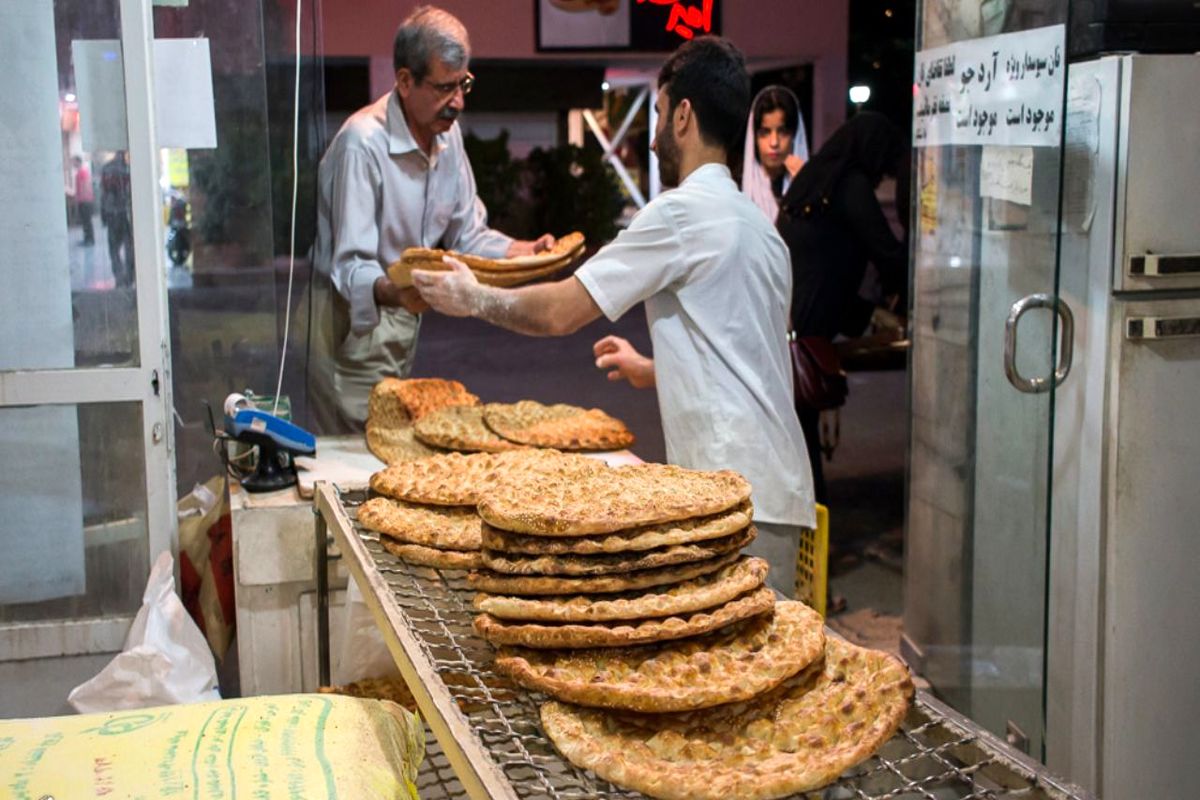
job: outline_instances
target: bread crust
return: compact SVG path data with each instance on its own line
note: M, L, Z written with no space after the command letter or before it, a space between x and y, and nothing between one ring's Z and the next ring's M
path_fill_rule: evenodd
M596 408L589 409L565 404L546 405L533 400L523 400L513 404L491 403L484 406L483 415L485 424L503 438L519 443L541 447L552 447L563 450L585 450L602 451L623 449L633 445L634 436L621 421Z
M378 458L386 464L390 464L417 460L446 451L431 447L417 440L411 425L391 427L377 423L368 418L365 428L365 436L368 449Z
M739 554L735 551L709 560L620 575L577 577L549 576L513 576L486 570L470 572L467 579L470 588L489 593L524 596L533 595L556 595L601 594L624 592L678 583L715 572L738 558Z
M496 454L486 453L444 453L412 463L394 464L371 476L370 489L380 494L416 503L439 505L476 505L481 494L499 481L532 481L546 475L568 476L576 473L600 471L609 469L603 462L593 458L546 449L525 449Z
M487 614L477 615L474 621L475 632L494 644L543 649L578 648L602 648L644 644L701 635L756 616L769 613L775 606L774 591L764 586L715 608L686 615L654 619L592 624L568 623L558 625L502 621Z
M521 486L508 485L503 492L489 492L480 497L479 513L489 525L508 531L540 536L577 536L618 531L636 527L716 514L740 505L750 498L751 486L741 475L732 471L701 471L665 464L641 464L613 468L603 473L565 478L550 478Z
M470 452L500 452L517 449L524 446L501 438L483 424L482 408L473 406L450 406L434 410L414 422L415 436L425 444L447 449Z
M412 564L443 569L453 569L468 570L479 567L479 553L437 549L414 544L405 544L386 537L381 537L380 543L388 552Z
M531 690L544 692L559 700L588 706L643 712L681 712L749 699L770 690L823 658L825 642L822 618L815 611L796 601L776 602L774 614L757 617L744 624L701 637L600 651L541 650L505 647L497 653L496 668Z
M522 597L479 593L474 600L475 609L501 619L540 622L605 622L641 619L683 614L715 607L762 586L767 574L767 563L760 558L745 557L711 574L670 586L612 596L596 596L582 595L559 597Z
M704 560L743 548L753 541L757 533L755 526L751 525L732 535L700 542L673 545L648 551L592 555L517 555L488 550L483 551L482 560L485 567L499 573L522 575L553 575L580 576L616 574Z
M752 522L753 506L747 502L736 508L714 515L686 520L681 520L592 536L560 537L533 536L506 531L484 524L483 529L483 546L490 550L513 554L546 555L592 555L637 552L674 545L705 541L730 535L747 527Z
M832 783L845 771L869 757L894 734L906 715L914 689L906 667L887 653L866 650L828 636L824 661L788 680L775 689L745 701L680 714L638 714L597 710L551 701L541 708L542 727L566 759L620 786L665 800L766 800L814 790Z
M420 545L441 550L480 551L480 532L481 522L473 507L424 506L389 498L377 497L368 500L357 510L357 518L363 526L400 543Z

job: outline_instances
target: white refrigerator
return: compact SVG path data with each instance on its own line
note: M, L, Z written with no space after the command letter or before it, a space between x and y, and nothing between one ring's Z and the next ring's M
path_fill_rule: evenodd
M1126 55L1071 64L1068 76L1058 298L1074 313L1073 364L1053 396L1046 683L1046 761L1054 769L1112 799L1197 797L1194 769L1200 758L1196 722L1200 715L1200 443L1200 55Z

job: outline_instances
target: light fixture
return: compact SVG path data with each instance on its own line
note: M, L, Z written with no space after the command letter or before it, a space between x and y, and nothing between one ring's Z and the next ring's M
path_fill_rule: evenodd
M871 91L870 86L859 84L850 87L849 92L849 97L850 101L858 106L860 106L868 101L871 95Z
M610 83L606 80L602 82L601 87L602 91L607 92L610 88Z
M74 93L69 92L64 95L64 100L69 103L75 102L77 98Z

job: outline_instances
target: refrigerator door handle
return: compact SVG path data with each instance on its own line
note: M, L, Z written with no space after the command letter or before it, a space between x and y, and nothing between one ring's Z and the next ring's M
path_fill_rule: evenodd
M1073 357L1074 324L1073 315L1066 303L1059 298L1047 293L1036 293L1020 299L1011 306L1005 325L1004 354L1004 368L1007 379L1019 391L1027 393L1042 393L1060 385L1069 373ZM1060 350L1059 363L1052 378L1026 378L1020 374L1016 366L1017 329L1020 318L1029 310L1034 308L1049 308L1055 310L1060 319Z

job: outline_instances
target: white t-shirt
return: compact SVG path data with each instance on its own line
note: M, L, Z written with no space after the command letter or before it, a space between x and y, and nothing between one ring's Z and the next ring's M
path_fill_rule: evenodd
M605 315L614 321L644 299L653 343L657 389L669 461L692 469L735 469L752 483L755 519L763 522L816 527L812 479L802 432L795 413L786 332L792 285L790 258L785 243L759 209L739 191L725 165L707 164L691 173L678 188L661 194L637 215L630 226L575 273Z

